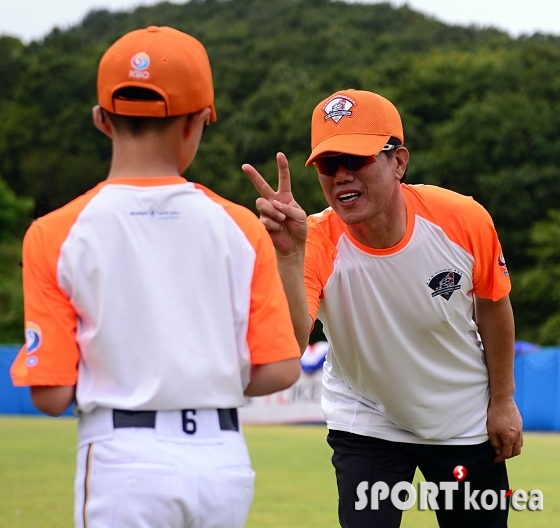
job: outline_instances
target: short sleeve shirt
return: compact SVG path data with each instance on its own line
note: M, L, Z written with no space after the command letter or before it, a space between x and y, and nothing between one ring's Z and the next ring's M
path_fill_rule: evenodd
M407 211L407 233L395 247L380 250L364 246L354 239L331 208L310 218L305 267L305 283L310 314L322 321L330 346L325 365L323 407L329 427L390 440L421 443L475 444L487 440L488 373L481 342L473 316L473 295L498 301L510 292L509 275L491 218L481 205L471 198L433 186L402 185Z
M292 329L288 306L277 269L274 249L267 232L253 213L179 177L118 179L106 181L67 205L33 223L24 238L23 263L26 343L10 369L14 385L77 385L77 403L85 413L97 406L126 409L173 410L187 408L236 408L244 403L243 389L249 384L251 366L299 357L299 348Z

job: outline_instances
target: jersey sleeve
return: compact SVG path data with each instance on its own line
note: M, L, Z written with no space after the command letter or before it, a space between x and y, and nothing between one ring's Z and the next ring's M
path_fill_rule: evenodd
M306 247L306 251L304 269L304 276L306 295L309 313L314 321L316 320L319 308L320 301L323 296L323 289L334 269L334 262L337 252L334 240L337 240L341 233L340 229L333 225L334 215L329 211L324 218L318 219L314 216L308 217L308 225L309 229Z
M274 247L267 232L260 222L256 222L257 238L254 244L257 255L251 289L251 300L247 340L251 354L251 363L255 365L275 362L289 359L300 358L300 350L294 332L287 300L278 270Z
M54 386L71 386L76 384L79 352L75 337L76 333L77 316L69 299L61 290L57 282L57 264L59 247L54 247L49 238L49 229L45 231L40 220L32 224L25 236L23 244L23 279L25 330L26 343L17 356L10 370L13 383L17 386L31 386L35 385Z
M307 303L310 316L311 316L314 322L317 318L320 301L322 297L323 285L321 279L320 260L320 246L314 241L308 239L306 246L306 252L304 268L304 278Z
M414 197L416 213L437 224L453 242L457 244L472 256L474 260L473 271L473 292L478 296L496 301L507 295L511 288L509 274L504 259L501 246L491 217L484 207L472 198L444 189L433 186L425 185L413 186L404 184L403 188L404 192Z
M509 294L511 287L508 270L503 255L501 246L491 218L487 211L478 205L479 209L477 221L472 224L471 240L474 256L473 283L473 292L478 296L496 301Z

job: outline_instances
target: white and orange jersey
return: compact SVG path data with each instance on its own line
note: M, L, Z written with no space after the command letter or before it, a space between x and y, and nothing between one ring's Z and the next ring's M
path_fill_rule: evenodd
M15 385L77 385L77 403L82 411L91 412L96 406L135 410L167 410L239 407L245 402L243 392L250 380L250 366L300 357L269 234L252 212L180 177L114 179L105 182L63 207L34 222L24 238L23 264L26 342L10 371Z
M487 440L486 413L489 399L488 374L481 342L473 317L473 295L498 301L509 293L510 281L492 220L486 211L471 198L433 186L402 185L407 211L406 235L396 246L388 249L375 249L362 245L351 236L346 226L330 208L310 218L305 268L306 291L310 313L322 321L330 346L324 371L323 408L330 428L396 441L421 443L474 444Z

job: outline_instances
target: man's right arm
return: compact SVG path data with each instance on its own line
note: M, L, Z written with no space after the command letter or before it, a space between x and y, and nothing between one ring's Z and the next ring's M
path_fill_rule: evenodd
M274 191L259 173L250 165L245 164L242 168L250 179L261 196L256 203L257 208L261 216L261 221L266 228L273 242L276 252L278 268L288 302L292 322L301 353L306 350L313 321L309 313L306 297L304 278L304 264L307 233L307 215L294 199L291 191L290 176L287 159L284 154L278 153L277 159L279 178L278 190Z
M304 249L295 255L284 255L277 253L278 269L288 301L292 323L294 328L294 332L302 354L308 345L310 332L313 324L313 321L309 313L306 297L304 278L304 260L305 252Z

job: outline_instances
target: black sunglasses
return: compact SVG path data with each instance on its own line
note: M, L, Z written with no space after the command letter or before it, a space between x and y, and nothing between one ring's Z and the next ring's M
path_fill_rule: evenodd
M341 165L348 170L353 171L359 170L365 166L376 161L376 156L381 152L386 151L390 151L401 145L394 145L386 144L381 151L376 154L368 156L361 156L349 154L343 154L328 156L323 156L316 159L313 164L320 175L334 177L336 173Z

